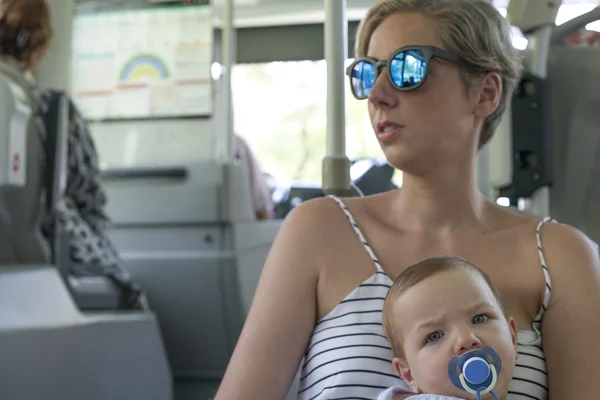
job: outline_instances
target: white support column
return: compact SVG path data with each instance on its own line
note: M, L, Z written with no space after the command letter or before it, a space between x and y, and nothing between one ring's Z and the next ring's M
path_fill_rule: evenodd
M234 0L224 0L223 4L222 47L222 72L221 79L222 99L221 110L223 114L222 129L217 126L217 134L222 136L227 163L233 162L235 147L235 140L233 129L233 107L231 81L232 68L235 64L236 52L236 31L234 25Z
M75 0L47 0L50 6L51 20L54 36L47 53L37 70L34 72L39 85L43 88L51 87L60 90L69 91L70 89L73 18L75 7Z
M325 25L324 29L325 43L325 55L327 66L327 124L326 128L327 146L327 152L322 165L322 189L324 193L345 196L357 195L356 190L351 186L349 170L350 162L346 156L345 139L345 80L344 68L347 57L347 31L346 0L324 0L325 12Z
M347 56L347 33L346 0L325 0L325 11L326 19L324 31L325 37L325 57L327 65L327 156L339 158L346 157L345 138L345 85L344 67Z

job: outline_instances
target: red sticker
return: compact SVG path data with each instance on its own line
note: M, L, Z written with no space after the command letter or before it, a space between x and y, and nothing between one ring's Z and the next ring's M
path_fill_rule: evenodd
M12 167L14 173L18 172L20 168L20 154L18 153L13 154Z

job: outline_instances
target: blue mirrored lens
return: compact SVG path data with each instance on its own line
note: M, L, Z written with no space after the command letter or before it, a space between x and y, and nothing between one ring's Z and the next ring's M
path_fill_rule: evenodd
M391 61L390 70L391 77L395 85L401 88L410 88L418 85L424 80L427 67L427 63L425 55L419 50L407 50L397 54L393 60Z
M351 82L355 95L360 98L366 98L374 85L377 77L377 72L375 66L369 63L364 61L360 61L353 67L351 78Z

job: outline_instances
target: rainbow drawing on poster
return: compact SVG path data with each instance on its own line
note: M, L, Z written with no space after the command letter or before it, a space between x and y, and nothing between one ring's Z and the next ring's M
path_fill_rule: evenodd
M120 82L133 82L143 80L162 80L169 77L169 72L165 63L159 57L149 54L141 54L143 55L138 55L129 60L123 68L120 75Z

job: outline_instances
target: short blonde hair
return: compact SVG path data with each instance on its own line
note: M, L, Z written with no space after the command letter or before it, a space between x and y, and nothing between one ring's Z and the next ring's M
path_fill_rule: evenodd
M507 22L489 0L380 0L372 6L360 24L357 32L356 53L359 57L367 54L371 36L378 26L389 16L395 13L409 12L420 13L433 20L437 27L439 37L444 49L453 52L475 68L470 71L463 68L463 80L468 90L474 77L482 72L497 72L502 78L502 91L498 108L486 119L479 138L479 149L489 142L497 128L518 83L522 72L522 62L518 52L512 45L510 27Z
M382 317L383 328L392 348L393 353L397 357L402 357L404 353L402 339L398 328L398 324L395 320L394 306L399 297L410 288L427 279L440 273L461 268L475 271L481 275L493 293L497 300L500 309L503 310L503 307L499 292L494 286L486 273L476 266L463 258L455 256L440 256L426 259L409 267L399 275L394 282L387 295L383 306Z

